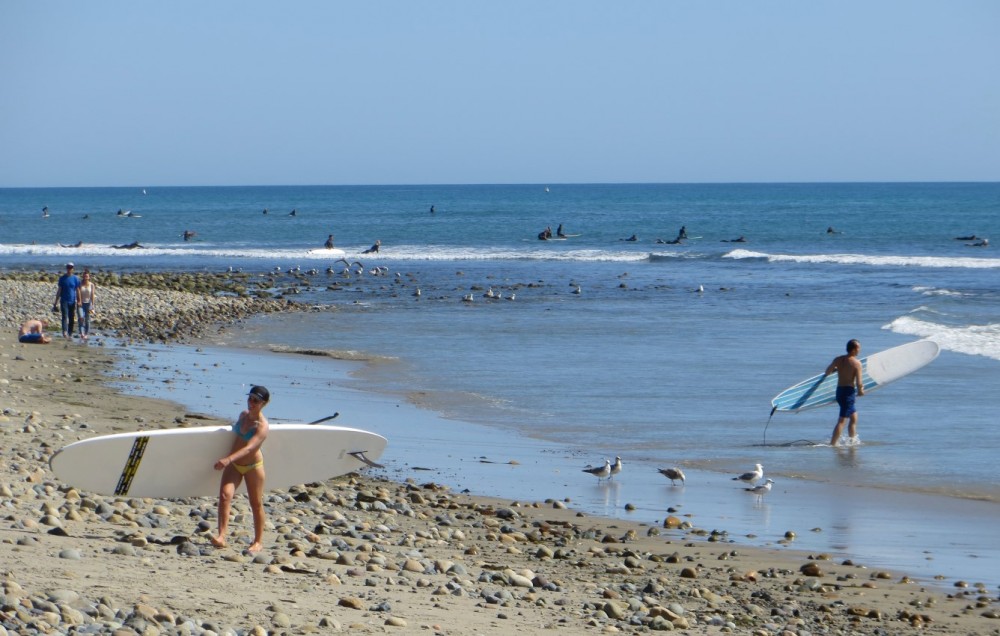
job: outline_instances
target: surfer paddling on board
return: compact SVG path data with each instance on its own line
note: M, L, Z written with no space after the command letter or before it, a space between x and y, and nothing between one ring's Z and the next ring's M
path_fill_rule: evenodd
M268 434L268 421L261 411L269 401L269 392L264 386L253 386L247 396L248 408L242 412L231 427L235 437L230 453L215 462L214 469L222 471L218 508L218 534L210 540L213 545L220 548L225 547L230 511L233 497L241 482L245 480L247 493L253 515L254 539L246 551L253 555L261 550L265 523L263 501L265 474L261 447Z
M864 391L862 378L863 370L861 363L858 358L861 348L860 342L852 338L846 345L847 354L836 357L827 368L824 373L824 377L836 372L838 376L836 399L840 408L839 417L831 438L830 446L837 446L845 425L849 420L848 435L853 441L857 436L857 423L858 417L855 405L855 397L864 396Z

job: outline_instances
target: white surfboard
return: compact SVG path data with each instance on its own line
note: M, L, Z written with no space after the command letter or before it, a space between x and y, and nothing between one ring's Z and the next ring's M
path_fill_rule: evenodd
M221 472L214 469L214 463L229 453L235 438L229 425L132 432L100 436L75 442L59 450L50 460L50 467L60 480L81 490L98 494L136 497L177 498L218 495ZM270 424L268 436L263 445L265 485L268 490L321 481L363 468L374 463L381 455L387 443L384 437L363 430L334 426L299 424Z
M879 352L860 360L863 369L862 384L866 393L877 389L918 370L933 361L940 352L939 344L931 340L920 340ZM830 404L836 402L837 374L832 374L827 376L819 375L812 377L781 392L772 400L773 412L796 412Z

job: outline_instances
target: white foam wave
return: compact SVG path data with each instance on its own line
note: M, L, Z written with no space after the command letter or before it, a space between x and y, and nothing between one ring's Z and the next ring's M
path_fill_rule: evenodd
M898 333L932 339L943 349L968 355L978 355L1000 361L1000 323L993 323L982 325L972 325L957 327L943 325L903 315L882 328Z
M476 261L521 260L612 262L638 262L648 260L650 255L645 252L585 249L559 251L534 248L519 249L498 247L492 248L480 248L422 245L403 245L384 248L379 254L362 254L368 246L335 250L317 249L262 249L231 247L222 249L203 244L197 246L144 244L141 249L118 249L108 246L84 245L78 248L44 245L0 245L0 256L49 256L84 260L88 257L111 257L139 259L154 257L168 257L218 259L243 259L327 263L343 258L375 263L381 260L406 261Z
M1000 259L990 258L911 256L883 256L856 254L805 254L801 255L781 254L772 254L742 249L736 249L722 256L734 260L746 259L764 259L770 262L782 262L884 266L905 266L920 267L986 269L1000 268Z
M924 286L915 286L911 290L925 296L961 297L968 295L958 291Z

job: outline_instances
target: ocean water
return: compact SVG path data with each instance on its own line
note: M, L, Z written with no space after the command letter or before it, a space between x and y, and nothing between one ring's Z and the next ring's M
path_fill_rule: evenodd
M549 185L157 188L35 189L0 190L0 267L59 270L66 259L98 271L157 269L223 271L231 267L274 277L276 291L294 288L296 300L336 310L257 317L215 338L230 348L304 350L362 362L348 374L330 373L337 385L408 401L461 426L472 422L527 444L560 449L583 465L619 455L636 471L669 465L720 476L741 473L761 461L767 475L784 484L936 495L977 505L977 514L998 515L1000 484L994 473L1000 440L1000 258L993 247L975 247L954 237L1000 237L1000 184ZM824 368L851 337L862 341L864 355L923 337L939 342L943 353L927 368L859 400L861 448L841 452L825 446L837 416L833 408L768 418L773 395ZM538 231L561 223L573 239L539 242ZM673 239L682 225L691 238L677 245L656 242ZM320 249L332 232L341 255ZM131 251L111 248L134 240L145 246ZM378 255L361 254L377 239L383 243ZM184 229L198 232L191 242L180 238Z

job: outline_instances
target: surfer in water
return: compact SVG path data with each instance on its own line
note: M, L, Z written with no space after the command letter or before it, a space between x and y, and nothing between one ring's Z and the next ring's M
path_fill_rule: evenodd
M329 234L327 239L324 244L325 249L333 249L334 247L334 236L333 234Z
M858 417L855 405L856 397L864 396L864 391L862 378L863 370L861 363L858 358L861 348L860 342L852 338L846 345L846 354L838 356L834 359L824 372L824 377L836 372L838 376L836 399L840 408L838 420L832 435L830 445L837 446L845 425L849 421L848 434L852 440L857 437L857 423Z
M246 480L246 489L252 512L254 528L254 540L246 551L253 555L262 549L265 515L263 501L265 474L261 447L268 434L269 424L261 409L269 402L269 392L264 386L253 386L247 396L248 406L239 416L232 426L234 438L230 453L215 462L214 469L222 471L218 507L218 534L210 540L215 547L225 547L230 511L234 494L242 481Z

